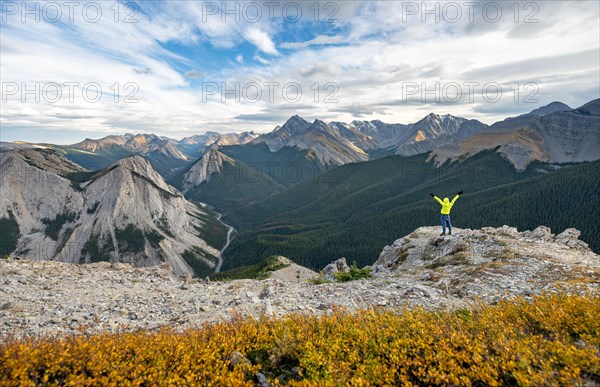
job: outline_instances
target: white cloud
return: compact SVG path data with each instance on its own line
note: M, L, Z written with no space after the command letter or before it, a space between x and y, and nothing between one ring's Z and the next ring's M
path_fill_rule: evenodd
M186 78L195 79L199 79L206 75L207 74L203 72L195 69L193 69L185 72L184 75Z
M325 76L329 77L333 76L337 76L341 74L341 70L336 65L332 63L321 62L317 62L307 67L303 68L299 70L299 74L306 78L306 77Z
M332 36L320 35L310 40L301 42L289 42L280 44L280 47L288 49L296 49L305 48L310 46L314 46L330 44L338 44L343 43L347 41L344 37L340 36Z
M138 24L114 23L110 16L97 23L87 23L81 20L67 27L56 24L11 22L3 24L1 37L2 53L2 82L78 82L82 85L93 81L102 85L104 96L98 103L86 102L81 96L81 88L76 88L77 97L74 102L63 100L57 103L28 101L22 104L15 95L2 107L3 138L7 127L20 127L25 141L28 129L49 130L48 142L65 130L107 134L128 131L148 131L176 137L208 130L269 130L279 122L266 122L297 110L310 111L310 116L350 121L360 115L364 119L381 119L387 122L414 122L431 111L480 119L488 123L504 118L507 111L527 112L534 107L512 102L512 94L502 103L488 104L478 96L475 102L446 103L402 101L402 86L407 82L426 83L430 88L433 82L498 82L508 89L511 82L538 82L540 104L558 99L575 107L599 96L600 12L598 2L539 2L538 23L515 23L509 9L504 9L506 17L500 23L469 23L466 19L458 23L422 23L419 16L402 21L402 2L346 2L340 4L339 21L324 34L305 41L306 30L288 34L278 34L288 26L281 21L255 23L223 23L218 16L203 22L201 2L166 2L140 3L145 12L137 14ZM204 101L202 92L191 79L231 83L278 82L272 102L266 99L267 89L263 87L263 100L257 103L228 101L223 104L218 95ZM204 63L216 62L207 49L235 47L215 70L204 68ZM294 104L284 98L282 86L294 81L302 87L302 99ZM137 103L125 104L121 100L130 91L123 88L128 82L137 85ZM166 48L171 41L191 49L192 54L175 53ZM247 41L257 47L256 53L242 54L236 46ZM120 102L115 103L110 87L119 82ZM234 117L262 117L242 123ZM293 42L277 43L276 36L284 36ZM328 95L340 102L324 103ZM278 52L277 47L295 50L291 52ZM311 28L311 21L303 20L304 28ZM105 8L113 3L99 2ZM326 87L331 82L338 90ZM103 13L113 15L107 7Z
M270 61L258 55L255 55L253 58L254 60L259 62L264 65L267 65L271 63Z
M246 39L264 53L272 55L277 55L278 53L273 42L270 37L267 33L255 27L249 27L246 31L244 35Z

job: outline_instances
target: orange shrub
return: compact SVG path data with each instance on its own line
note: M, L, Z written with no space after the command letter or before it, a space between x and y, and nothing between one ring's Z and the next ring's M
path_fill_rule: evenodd
M485 385L517 385L528 386L581 384L600 381L600 299L599 295L573 296L562 294L537 297L531 303L521 299L502 302L494 306L480 306L470 310L462 309L451 312L429 312L419 308L399 311L373 309L350 313L340 310L325 316L292 314L280 319L263 317L258 320L238 317L229 322L208 325L179 333L172 329L47 339L8 340L0 345L0 386L67 385L98 386L253 385L254 374L261 371L272 383L299 385ZM242 352L253 364L230 367L228 356L234 351Z

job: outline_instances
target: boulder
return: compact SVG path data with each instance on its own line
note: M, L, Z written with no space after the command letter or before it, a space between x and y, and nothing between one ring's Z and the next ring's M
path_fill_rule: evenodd
M180 278L186 283L191 283L193 280L192 274L188 272L180 275Z
M257 387L270 387L271 385L271 383L269 383L266 377L263 373L258 372L258 373L255 374L254 379L255 382Z
M577 240L581 234L582 233L578 230L574 228L569 228L564 231L556 236L555 240L560 243L567 243L567 241L572 240Z
M251 364L250 360L245 357L244 355L237 351L232 351L228 357L229 365L230 370L232 370L239 365L242 365L243 369L251 366Z
M544 226L540 226L531 232L530 237L534 239L537 239L545 241L551 241L555 235L551 233L551 228Z
M335 274L341 272L349 272L350 268L347 264L345 257L343 257L327 265L322 271L325 278L329 280L335 280Z
M519 235L518 231L516 227L510 227L506 225L503 226L497 229L497 233L500 235L513 237L517 237Z

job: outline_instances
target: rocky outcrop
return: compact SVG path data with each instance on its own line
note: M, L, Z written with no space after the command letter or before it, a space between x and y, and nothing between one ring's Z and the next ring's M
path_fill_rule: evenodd
M218 146L214 145L211 145L197 162L193 164L191 168L186 173L183 178L182 187L184 191L190 188L201 184L210 180L211 176L216 173L223 172L226 167L225 164L229 164L233 170L235 165L235 161L218 150Z
M278 279L285 282L297 283L301 282L305 282L314 278L317 277L317 273L303 266L297 264L287 258L282 256L277 256L277 262L282 268L273 271L269 273L269 278Z
M423 227L385 247L372 268L375 273L397 272L413 268L470 265L477 265L494 262L505 259L504 263L510 264L522 260L538 261L553 260L564 263L574 262L600 266L600 256L591 251L586 243L578 239L580 231L570 228L555 236L547 226L540 226L532 231L519 232L515 227L504 226L499 228L485 227L480 230L454 229L453 236L438 236L438 227Z
M437 227L423 227L385 247L373 268L373 277L343 283L303 280L293 277L213 282L175 275L170 265L166 264L145 268L135 268L129 264L104 262L82 265L16 259L0 260L0 283L3 298L0 304L0 334L9 333L15 336L125 330L142 328L155 329L165 325L180 329L199 326L206 322L218 322L240 314L258 317L263 314L279 316L292 312L320 314L339 306L352 310L375 307L398 308L409 306L421 306L428 309L468 307L482 302L493 303L503 299L520 296L526 298L546 292L562 292L583 294L600 291L600 258L577 239L579 233L572 228L554 236L548 228L539 227L532 231L519 232L514 227L484 228L478 230L454 229L456 236L441 238ZM294 263L280 257L278 263L291 264L282 270L293 268ZM348 267L341 260L332 265L338 270Z
M327 265L322 271L324 278L331 281L336 281L336 273L346 273L350 271L350 269L346 261L345 257L343 257Z

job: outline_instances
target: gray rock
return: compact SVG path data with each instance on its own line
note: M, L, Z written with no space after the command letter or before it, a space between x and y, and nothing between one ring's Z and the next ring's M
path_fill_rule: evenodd
M257 387L268 387L272 386L272 384L268 382L268 381L265 375L259 372L260 373L256 373L254 379L255 382Z
M543 240L544 241L548 241L553 239L554 234L551 233L551 229L548 227L544 226L540 226L536 228L536 229L532 231L531 237L537 239Z
M116 262L112 264L112 268L118 270L129 270L133 269L132 265L128 263L118 262Z
M564 240L577 239L580 237L581 233L580 231L574 228L568 228L561 233L557 235L555 239L558 241L559 240Z
M106 265L84 266L47 261L9 260L0 264L0 278L3 299L0 308L0 328L18 337L49 332L60 334L73 334L123 331L165 326L178 330L199 327L203 324L230 320L234 314L257 318L262 315L277 316L300 311L319 315L329 313L336 306L352 311L377 305L383 308L421 306L427 309L470 307L473 298L489 303L518 296L529 297L545 292L566 291L571 292L600 291L596 276L600 268L600 257L579 240L577 230L567 230L551 240L544 241L531 237L532 231L514 234L514 229L507 227L472 230L455 229L453 237L439 238L439 227L423 227L385 247L373 268L379 270L373 278L339 283L286 282L276 278L211 283L194 281L190 284L183 278L173 275L170 264L143 269L121 264L112 269ZM552 235L547 230L539 229L537 235ZM191 289L183 292L182 287Z
M512 237L517 237L519 233L518 232L517 228L513 227L510 227L506 225L505 225L500 228L497 231L498 234L501 235Z
M584 250L588 248L588 244L578 239L581 234L579 230L573 228L569 228L564 231L555 237L555 242L564 244L571 248L578 249L582 249Z
M350 269L344 257L343 257L327 265L322 271L324 277L329 280L335 280L335 274L338 273L349 272Z
M247 359L244 355L237 351L233 351L228 357L227 359L229 363L229 369L232 370L236 367L240 365L245 368L246 367L250 367L251 363L249 359Z
M191 283L193 279L192 274L188 272L181 274L180 278L187 283Z

